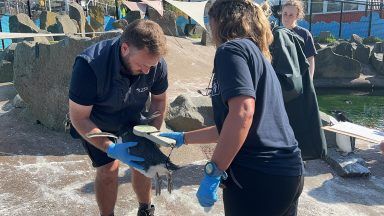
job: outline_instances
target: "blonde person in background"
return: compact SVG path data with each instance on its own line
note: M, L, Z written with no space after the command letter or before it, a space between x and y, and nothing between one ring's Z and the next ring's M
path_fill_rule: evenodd
M285 27L292 30L296 33L303 38L305 44L304 45L303 50L310 65L309 69L310 75L313 81L315 66L315 56L317 53L312 35L308 30L297 25L297 21L304 18L304 8L302 0L288 0L282 7L282 22Z
M212 99L215 126L187 132L168 132L160 135L175 139L179 148L182 144L217 143L211 160L205 165L204 176L196 195L201 207L212 207L217 200L217 192L220 182L224 184L223 193L225 216L266 215L282 216L287 215L296 215L298 200L303 188L303 176L301 152L296 141L285 110L280 85L275 72L270 63L271 58L269 47L273 39L269 22L262 8L249 0L216 0L208 12L213 41L217 48L215 56L211 91L209 93Z

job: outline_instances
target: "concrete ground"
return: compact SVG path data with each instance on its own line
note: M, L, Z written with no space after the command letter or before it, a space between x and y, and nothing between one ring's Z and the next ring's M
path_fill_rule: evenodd
M95 172L82 147L67 134L51 131L38 124L28 121L26 117L25 109L14 108L9 100L13 98L16 93L11 83L2 83L0 89L0 215L31 215L98 215L98 210L95 200L93 187ZM376 145L359 142L357 154L364 158L373 174L370 178L342 178L337 176L324 161L318 160L306 162L305 187L299 203L299 216L354 215L384 215L384 156L380 154ZM220 200L209 214L206 214L198 204L195 196L202 173L203 165L212 153L213 147L208 145L186 146L173 151L171 158L174 162L185 167L174 173L174 190L171 195L166 192L165 181L161 196L153 196L153 202L156 206L156 214L167 216L176 215L223 215L223 204ZM123 165L119 173L119 192L116 207L116 215L135 215L137 208L134 192L131 187L130 172L127 166Z
M95 201L94 190L94 182L95 172L85 152L79 143L66 134L49 130L40 125L28 120L28 113L23 109L13 107L11 101L16 94L12 83L0 83L0 215L9 216L26 215L30 216L51 215L98 215L98 209ZM306 162L305 187L299 202L299 216L360 215L384 215L384 158L376 145L362 142L358 142L357 154L366 160L372 173L370 178L340 178L322 159ZM218 201L210 213L206 214L199 205L195 196L203 171L203 165L212 154L213 146L205 145L187 146L174 150L171 157L173 162L184 167L174 173L174 190L171 195L166 192L165 181L161 196L153 196L153 202L156 206L156 215L163 216L224 215L222 201ZM166 59L170 70L170 98L174 98L181 93L196 94L196 90L207 87L212 65L214 49L210 47L197 46L185 40L169 37L168 42L171 51ZM119 174L119 193L115 211L116 215L135 215L137 210L137 204L130 180L130 172L127 166L122 165ZM187 54L189 61L179 57ZM250 215L258 215L253 213L250 206Z

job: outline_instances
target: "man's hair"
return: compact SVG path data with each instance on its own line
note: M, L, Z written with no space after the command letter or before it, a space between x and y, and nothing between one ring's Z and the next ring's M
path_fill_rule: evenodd
M212 36L213 40L217 46L227 41L238 38L249 38L256 44L267 59L271 60L271 55L269 50L269 46L273 40L273 36L270 28L270 24L267 17L269 14L269 9L268 5L261 6L255 3L251 0L217 0L212 6L209 11L208 14L211 20L213 20Z
M282 10L285 7L289 6L293 6L294 7L298 10L298 15L297 13L298 19L303 19L305 15L304 10L304 5L302 1L300 0L289 0L282 6Z
M127 43L127 44L135 47L140 50L146 48L148 49L149 53L158 56L163 56L166 54L167 50L166 42L166 38L162 29L158 24L152 21L139 19L134 21L127 26L122 34L120 43Z

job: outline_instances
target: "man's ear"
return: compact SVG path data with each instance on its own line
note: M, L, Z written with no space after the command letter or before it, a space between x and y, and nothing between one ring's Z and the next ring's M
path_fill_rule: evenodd
M129 53L129 45L126 43L122 43L121 48L121 52L122 56L127 56Z

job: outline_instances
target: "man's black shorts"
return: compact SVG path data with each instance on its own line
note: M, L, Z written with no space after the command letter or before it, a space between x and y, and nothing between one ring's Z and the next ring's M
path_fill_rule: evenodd
M83 139L81 139L82 144L87 153L90 158L92 162L92 166L96 168L99 167L100 167L114 161L116 159L111 158L104 152L97 148L93 145L89 143Z

